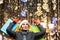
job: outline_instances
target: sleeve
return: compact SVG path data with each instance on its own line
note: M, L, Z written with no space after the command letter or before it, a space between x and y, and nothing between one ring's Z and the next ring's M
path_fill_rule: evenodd
M46 32L44 28L39 24L40 25L37 25L40 31L41 32L34 33L35 37L40 37L44 36Z
M17 23L13 22L11 23L10 24L6 30L9 35L13 37L17 36L16 35L16 32L15 32L11 30L14 25L15 24Z

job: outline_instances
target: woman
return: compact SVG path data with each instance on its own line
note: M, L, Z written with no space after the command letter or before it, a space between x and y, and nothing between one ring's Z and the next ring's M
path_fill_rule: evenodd
M35 40L35 38L42 37L45 33L45 29L43 29L43 26L42 28L38 21L36 24L40 30L40 32L36 33L31 32L29 31L30 25L28 21L27 20L23 20L20 24L21 31L17 32L11 31L11 27L12 28L15 23L16 25L16 22L11 23L7 29L8 30L6 30L8 34L14 38L16 40Z

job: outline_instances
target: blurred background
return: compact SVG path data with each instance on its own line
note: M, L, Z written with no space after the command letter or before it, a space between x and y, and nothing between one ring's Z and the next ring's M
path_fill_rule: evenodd
M38 19L44 27L46 29L46 33L44 37L45 39L46 40L60 40L60 36L59 38L60 34L60 0L0 0L0 28L3 26L6 21L10 18L13 19L11 18L17 17L19 19L25 18L25 19L29 20L29 21L32 25L32 20L34 19ZM7 37L4 33L0 31L0 35L2 36L2 40L14 40L10 37ZM55 30L54 33L56 34L51 33L51 30L50 23L51 25L53 22L54 26L53 29L55 26ZM0 38L1 40L1 36ZM52 35L53 35L53 36L52 37ZM52 26L53 26L53 25L52 25Z

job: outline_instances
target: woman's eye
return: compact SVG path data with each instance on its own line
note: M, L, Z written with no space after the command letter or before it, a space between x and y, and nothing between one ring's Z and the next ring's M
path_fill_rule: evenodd
M26 25L28 25L27 23Z
M27 24L21 24L24 25L29 25Z
M26 24L21 24L24 25Z

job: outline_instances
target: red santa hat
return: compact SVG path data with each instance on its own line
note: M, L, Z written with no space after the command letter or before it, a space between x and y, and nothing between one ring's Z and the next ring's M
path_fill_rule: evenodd
M29 28L30 26L30 25L28 21L29 20L23 20L22 22L21 20L20 27L21 27L23 23L28 23Z

